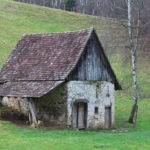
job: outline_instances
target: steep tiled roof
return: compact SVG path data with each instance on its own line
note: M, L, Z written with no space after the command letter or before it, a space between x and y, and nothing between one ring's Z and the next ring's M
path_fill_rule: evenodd
M23 36L19 42L6 63L0 72L0 77L1 81L8 81L8 82L1 84L0 95L5 96L12 96L35 97L39 97L51 90L59 84L62 83L75 66L80 56L83 51L88 39L90 36L93 29L89 28L91 29L82 30L74 32L52 33L48 34L39 34L27 35Z
M87 29L89 30L83 30L75 32L60 33L44 34L27 35L22 38L18 43L11 56L8 61L3 68L0 73L0 77L7 80L41 80L64 80L68 73L73 69L77 62L85 46L87 40L91 31L91 29Z
M91 28L74 32L54 33L48 34L39 34L27 35L23 36L21 40L18 43L16 47L12 52L8 60L0 72L0 96L29 97L40 97L44 95L49 92L64 81L75 67L80 58L81 55L85 49L87 42L91 35L95 31ZM114 78L114 83L118 86L118 81ZM110 71L112 66L109 65ZM115 77L114 72L113 75Z

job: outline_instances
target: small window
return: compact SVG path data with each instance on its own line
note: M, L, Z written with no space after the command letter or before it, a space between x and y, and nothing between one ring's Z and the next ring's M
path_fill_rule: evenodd
M98 107L95 107L95 112L94 110L95 114L98 114Z

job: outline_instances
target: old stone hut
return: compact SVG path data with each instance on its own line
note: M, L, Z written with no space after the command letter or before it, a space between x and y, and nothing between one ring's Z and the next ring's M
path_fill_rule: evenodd
M5 106L10 107L15 110L29 116L29 120L34 124L38 123L38 120L42 120L45 123L52 125L59 125L63 127L68 127L81 129L88 128L108 128L113 127L114 123L115 104L114 91L122 88L119 84L101 45L95 30L92 28L73 32L26 35L20 40L10 56L8 60L1 70L0 73L0 89L1 103Z

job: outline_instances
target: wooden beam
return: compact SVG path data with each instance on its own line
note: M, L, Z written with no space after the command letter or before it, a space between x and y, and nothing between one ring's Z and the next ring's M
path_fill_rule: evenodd
M36 107L34 102L31 98L28 100L29 104L29 120L31 124L32 125L36 127L38 124L37 118L37 114Z

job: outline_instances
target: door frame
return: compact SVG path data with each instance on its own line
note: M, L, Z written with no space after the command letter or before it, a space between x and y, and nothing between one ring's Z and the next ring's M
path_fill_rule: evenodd
M105 106L105 111L104 109L105 113L105 128L109 128L108 129L112 127L112 106ZM109 125L106 125L106 109L109 109Z
M75 125L76 123L75 127L78 128L80 127L78 127L78 123L79 119L78 121L79 117L79 105L80 103L84 104L84 119L83 117L84 121L84 128L83 129L87 128L87 123L88 109L88 101L87 100L82 100L80 99L76 100L73 104L73 110L75 110L71 112L75 113L76 119ZM72 123L74 119L75 118L72 118ZM73 114L72 116L74 116Z

